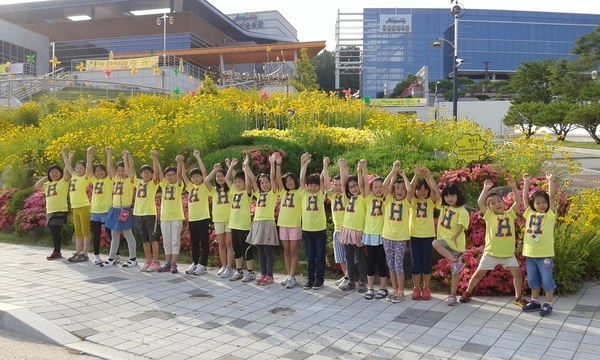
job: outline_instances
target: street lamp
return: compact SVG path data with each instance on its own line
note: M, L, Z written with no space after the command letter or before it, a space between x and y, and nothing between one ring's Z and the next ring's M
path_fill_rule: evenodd
M450 10L454 17L454 43L444 38L436 38L432 45L434 47L441 47L442 45L441 41L448 43L453 48L454 52L453 77L453 117L454 121L457 121L457 117L458 85L458 76L457 71L459 66L465 62L465 60L458 58L458 18L464 16L464 7L455 0L454 0Z
M162 17L157 17L156 22L157 26L163 25L163 66L166 66L166 30L167 22L171 25L175 24L174 23L174 19L172 16L168 16L165 12Z
M437 81L435 85L435 97L434 101L435 107L435 114L434 119L437 120L439 111L438 92L438 85L442 84L441 83L441 81Z

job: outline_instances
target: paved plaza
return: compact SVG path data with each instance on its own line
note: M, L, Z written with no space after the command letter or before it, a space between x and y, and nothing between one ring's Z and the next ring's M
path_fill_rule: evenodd
M321 290L286 289L277 283L284 278L278 275L274 284L263 286L218 278L215 268L200 276L164 273L140 273L139 268L127 269L116 266L102 269L90 262L74 264L66 260L52 261L44 260L51 250L46 248L0 243L4 264L0 271L0 328L107 359L316 359L579 359L593 359L600 353L600 283L585 283L579 294L557 297L552 315L543 319L538 313L524 313L512 303L512 297L474 297L470 303L450 307L446 305L446 294L437 293L428 301L412 301L408 290L402 303L394 304L381 300L365 300L361 294L341 292L330 279Z

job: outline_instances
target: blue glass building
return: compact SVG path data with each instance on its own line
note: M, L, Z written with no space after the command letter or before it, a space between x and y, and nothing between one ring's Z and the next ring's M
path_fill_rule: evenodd
M600 20L600 15L500 10L481 10L467 9L458 22L458 57L466 61L458 69L458 76L466 76L476 79L484 79L487 62L489 79L505 79L516 70L520 63L545 59L565 58L572 59L576 57L572 52L575 39L592 32ZM453 77L453 48L443 41L443 49L431 47L433 41L438 37L454 42L454 18L449 9L423 9L397 8L393 9L364 9L363 32L363 50L362 93L372 98L389 95L395 86L410 74L414 74L424 66L428 66L428 82Z

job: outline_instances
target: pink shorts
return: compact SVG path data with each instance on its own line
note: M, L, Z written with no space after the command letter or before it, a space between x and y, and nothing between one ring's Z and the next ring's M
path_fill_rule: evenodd
M302 239L302 231L300 227L280 227L279 232L279 236L280 240L291 240L298 241Z

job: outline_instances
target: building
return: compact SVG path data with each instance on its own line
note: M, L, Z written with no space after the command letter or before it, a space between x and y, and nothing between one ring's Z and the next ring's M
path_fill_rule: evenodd
M236 24L245 29L257 33L295 39L297 38L297 30L276 10L271 11L264 11L248 13L249 12L228 15Z
M467 76L474 79L505 79L516 70L520 63L552 58L577 58L572 52L575 39L591 32L600 21L600 14L575 14L523 11L467 9L458 20L458 57L465 60L458 69L458 76ZM362 94L372 98L383 97L390 94L395 86L410 74L415 74L426 65L428 70L428 82L453 77L453 47L442 40L443 50L431 46L436 38L443 38L454 44L454 17L448 9L425 9L411 8L375 9L365 8L363 14Z

